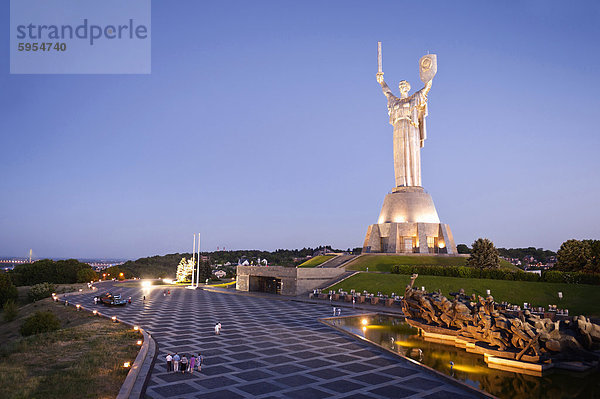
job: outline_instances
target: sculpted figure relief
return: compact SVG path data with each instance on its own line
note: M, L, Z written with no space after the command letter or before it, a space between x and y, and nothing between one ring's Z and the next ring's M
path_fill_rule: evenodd
M439 292L428 293L413 287L418 274L413 274L402 301L402 309L408 321L418 321L422 327L432 326L439 329L434 332L439 332L440 328L450 335L458 336L491 346L506 353L498 355L519 360L524 357L528 361L583 361L596 368L600 359L600 327L583 316L577 316L567 320L555 321L535 315L528 310L518 313L511 312L495 302L493 297L466 296L463 289L457 293L452 293L453 300L448 299Z
M432 54L422 57L419 63L421 80L426 84L422 89L409 96L410 84L403 79L399 84L400 97L396 97L384 80L383 72L378 72L376 78L388 100L388 113L390 117L389 121L393 126L393 137L395 180L397 187L406 186L421 186L421 173L420 148L424 146L426 135L425 119L427 115L427 97L432 85L432 80L437 70L437 63L436 56Z

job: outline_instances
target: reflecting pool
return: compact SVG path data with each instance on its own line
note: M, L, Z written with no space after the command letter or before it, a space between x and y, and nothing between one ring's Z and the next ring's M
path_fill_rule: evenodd
M325 322L352 334L362 337L388 350L412 359L479 389L483 390L503 399L532 398L564 399L577 398L600 398L600 371L575 372L550 369L542 377L492 369L487 366L482 355L469 353L462 349L447 345L425 341L419 334L417 329L405 322L403 318L385 315L368 315L326 319Z

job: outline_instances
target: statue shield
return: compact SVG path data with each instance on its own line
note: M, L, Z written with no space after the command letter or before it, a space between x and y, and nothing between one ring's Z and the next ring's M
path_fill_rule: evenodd
M436 54L430 54L422 57L419 62L420 78L424 84L431 81L437 72L437 58Z

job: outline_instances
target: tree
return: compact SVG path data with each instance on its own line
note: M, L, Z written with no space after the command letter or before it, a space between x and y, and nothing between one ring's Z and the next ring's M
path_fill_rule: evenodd
M191 257L190 259L182 258L177 268L176 277L176 282L184 282L191 281L191 277L194 269L194 261Z
M10 275L5 272L0 271L0 306L2 306L9 300L15 301L18 296L17 288L12 282Z
M558 270L570 272L571 271L579 271L583 270L587 263L590 256L589 246L587 242L573 239L571 239L562 243L560 248L557 253L557 260L558 262L556 267Z
M211 278L212 274L212 269L209 262L207 261L200 261L199 268L200 274L199 281L201 282Z
M458 244L457 247L457 252L460 254L469 254L471 253L471 249L465 244Z
M600 273L600 240L588 240L589 250L589 257L585 267L583 271L590 273Z
M472 244L472 248L470 256L467 261L467 265L478 268L485 269L494 269L499 268L500 264L499 254L492 241L486 238L479 238Z
M97 274L93 269L89 268L81 268L77 273L77 281L81 283L86 282L94 281L98 278Z
M83 269L92 269L88 264L82 263L74 259L54 261L49 259L43 259L30 264L17 265L10 273L16 285L33 285L46 282L57 284L70 284L78 282L78 272Z

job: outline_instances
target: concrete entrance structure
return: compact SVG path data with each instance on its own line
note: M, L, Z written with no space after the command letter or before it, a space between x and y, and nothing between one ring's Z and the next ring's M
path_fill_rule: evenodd
M310 291L345 273L345 269L341 268L303 268L276 266L237 266L237 276L236 289L242 291L253 291L274 293L293 296L300 295Z
M427 108L428 94L432 86L432 80L437 70L437 57L433 54L422 57L419 63L421 79L426 86L409 97L410 85L405 80L399 83L400 97L395 96L384 80L381 65L381 43L378 47L378 60L379 70L376 76L388 101L389 122L395 127L393 137L395 177L396 187L385 198L378 222L368 227L363 247L363 253L386 253L435 254L458 255L455 244L449 225L441 223L431 196L421 186L420 148L422 148L427 137L425 126L425 119L428 112Z

